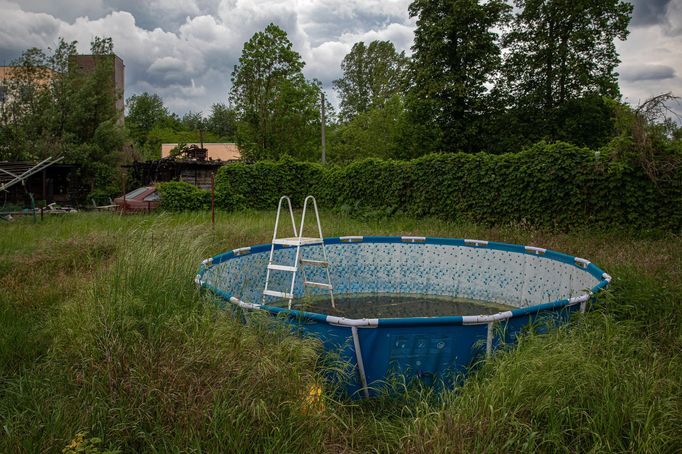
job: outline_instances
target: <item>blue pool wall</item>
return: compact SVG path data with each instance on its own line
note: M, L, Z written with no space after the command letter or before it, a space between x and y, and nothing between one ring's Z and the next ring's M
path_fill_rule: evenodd
M416 317L393 319L366 319L352 320L272 306L276 299L268 297L263 301L262 293L271 244L236 249L204 260L195 279L197 283L235 305L286 317L294 328L303 333L318 336L327 350L337 352L354 371L346 390L352 394L372 395L394 372L428 382L444 381L447 385L457 373L464 372L472 363L500 345L514 343L516 336L530 325L564 322L575 311L584 309L588 299L608 284L611 277L589 261L551 250L504 243L447 238L399 237L337 237L324 240L330 264L330 274L335 294L386 293L442 295L491 301L509 305L516 309L489 316ZM270 288L288 292L291 282L291 273L272 272ZM277 245L273 263L293 264L296 248ZM303 257L314 260L323 258L320 244L301 247ZM323 269L307 268L307 279L324 282ZM294 296L304 296L300 272L294 287ZM307 293L325 295L325 290L306 288Z

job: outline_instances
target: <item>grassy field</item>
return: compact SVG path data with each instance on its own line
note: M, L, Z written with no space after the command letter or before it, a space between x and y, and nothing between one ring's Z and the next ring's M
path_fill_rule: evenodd
M459 388L439 395L414 387L398 388L398 397L354 402L340 401L326 391L319 402L306 404L306 394L330 366L315 342L293 337L265 321L244 326L197 291L192 280L201 259L235 247L269 242L274 212L233 213L220 213L214 231L207 213L128 216L89 213L49 218L34 225L28 220L0 224L0 452L61 452L65 447L141 452L522 452L682 452L682 238L670 234L591 231L579 228L568 234L517 226L491 228L429 220L396 219L360 221L334 213L323 213L324 234L392 234L469 237L541 246L588 258L615 277L602 307L549 334L525 336L516 349L497 353Z

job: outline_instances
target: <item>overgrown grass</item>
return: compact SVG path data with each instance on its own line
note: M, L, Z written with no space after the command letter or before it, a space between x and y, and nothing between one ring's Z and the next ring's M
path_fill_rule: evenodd
M273 212L220 214L214 231L207 213L121 217L109 214L83 214L0 225L0 452L59 452L81 433L102 439L99 447L130 451L410 452L599 451L675 452L682 450L682 239L671 234L577 231L562 233L511 226L496 228L401 218L359 221L333 212L322 216L326 234L409 234L481 238L549 247L591 259L615 276L614 283L601 308L550 334L526 336L517 348L499 353L455 390L439 394L425 388L406 387L398 397L374 399L368 402L340 402L328 389L319 402L307 402L310 387L322 383L325 367L317 343L291 336L265 318L251 318L247 326L197 292L191 280L201 259L233 247L269 242Z

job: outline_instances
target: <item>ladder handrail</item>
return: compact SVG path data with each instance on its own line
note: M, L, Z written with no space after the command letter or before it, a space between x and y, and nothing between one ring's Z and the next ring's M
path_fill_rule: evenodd
M305 198L304 203L300 229L299 232L299 238L303 237L303 229L307 208L308 200L311 199L313 203L318 228L319 238L323 240L323 236L319 214L318 208L316 203L316 199L311 194Z
M273 237L273 241L277 239L278 227L282 205L282 203L285 199L287 201L291 219L292 226L294 233L294 237L298 236L296 228L296 224L294 218L293 210L290 198L287 196L282 196L279 200Z

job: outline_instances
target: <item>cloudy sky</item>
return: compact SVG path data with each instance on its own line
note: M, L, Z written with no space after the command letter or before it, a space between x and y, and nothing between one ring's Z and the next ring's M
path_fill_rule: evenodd
M410 0L61 0L0 0L0 65L8 64L28 47L47 48L54 45L59 36L79 42L79 51L87 52L92 36L112 36L117 53L126 65L126 97L146 91L158 93L172 111L182 114L190 110L207 112L210 104L227 101L230 74L239 57L244 42L272 21L283 27L306 63L306 77L322 80L332 100L331 81L340 76L340 62L356 41L391 40L398 49L408 51L412 44L415 21L410 19L407 11ZM635 103L653 94L670 91L682 96L682 0L634 0L635 6L628 41L618 44L622 62L619 72L622 92L628 101Z

